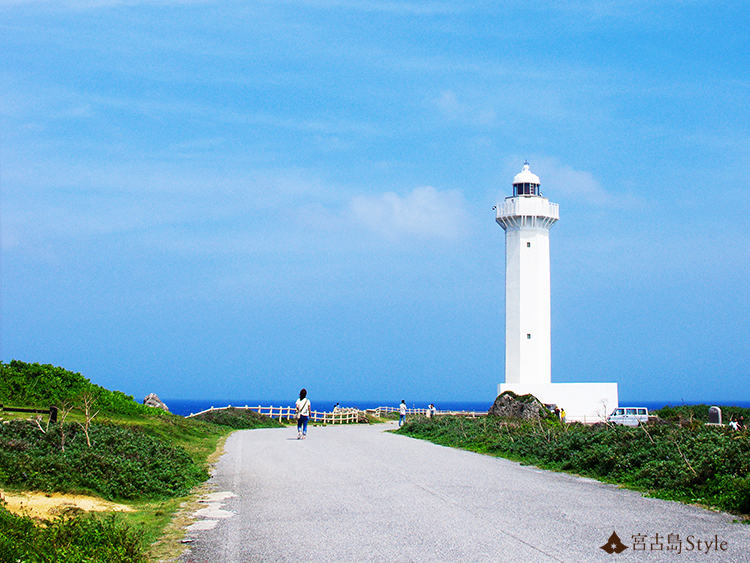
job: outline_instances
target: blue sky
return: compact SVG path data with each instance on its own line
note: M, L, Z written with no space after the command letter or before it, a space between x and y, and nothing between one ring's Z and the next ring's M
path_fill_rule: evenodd
M622 403L644 400L694 401L750 401L750 235L750 12L744 2L672 1L451 2L347 1L0 0L0 176L2 227L2 359L49 363L80 372L96 383L141 398L152 391L165 398L290 398L304 385L312 396L333 400L491 401L504 377L504 232L494 221L493 205L511 193L511 180L527 159L550 200L560 204L560 221L551 231L553 382L617 381Z

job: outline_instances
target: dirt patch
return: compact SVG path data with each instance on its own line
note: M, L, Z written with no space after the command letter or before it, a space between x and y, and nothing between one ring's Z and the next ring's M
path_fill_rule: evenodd
M11 493L0 490L0 497L6 502L6 507L10 512L20 515L26 515L33 518L50 519L72 509L76 509L88 512L116 511L129 512L134 511L130 506L109 502L95 497L56 493L27 492L19 493Z

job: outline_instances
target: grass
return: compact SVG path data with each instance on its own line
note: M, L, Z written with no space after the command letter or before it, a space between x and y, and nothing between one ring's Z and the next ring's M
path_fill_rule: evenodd
M696 405L680 405L676 406L668 405L651 413L656 415L662 419L668 420L682 424L689 423L693 421L708 422L708 412L711 405L701 404ZM725 425L729 422L732 416L744 416L750 425L750 409L736 406L721 406L722 421Z
M51 426L44 434L36 426L24 421L14 421L0 426L0 481L5 487L48 492L65 492L97 495L109 500L155 499L186 495L193 487L207 478L206 468L192 458L185 448L160 438L138 426L111 424L94 424L90 426L88 441L81 427L72 424Z
M116 415L104 414L101 419L97 418L102 423L135 428L140 428L145 432L165 442L185 450L194 462L205 466L207 457L215 451L217 443L233 429L231 427L214 424L192 418L185 418L170 414L166 416L152 417L144 414L124 415Z
M98 562L159 560L165 552L174 551L182 529L171 529L167 538L163 537L181 506L194 500L193 490L208 478L208 467L224 439L236 428L279 426L276 422L254 414L249 417L238 411L225 413L217 423L152 411L123 413L103 413L95 418L89 429L90 448L82 427L86 419L80 412L69 414L64 424L51 424L15 417L0 425L0 487L5 489L88 494L128 504L136 511L112 516L69 514L41 523L28 517L12 515L1 507L0 561L75 561Z
M276 420L248 409L232 407L226 407L228 408L213 410L191 417L192 420L197 420L236 429L267 428L276 428L285 427L285 425Z
M0 505L0 560L9 562L42 563L57 561L68 563L142 563L146 561L142 545L142 537L139 531L126 523L117 515L113 514L105 516L72 514L63 516L46 522L41 526L30 518L13 515Z
M92 424L89 432L92 446L88 447L83 431L72 416L65 425L50 425L44 434L36 424L28 420L14 420L0 426L0 486L7 490L29 490L70 493L84 493L128 504L136 511L112 516L69 514L44 522L38 522L28 517L12 515L2 508L0 531L0 561L54 561L98 563L147 561L151 544L159 540L181 504L190 498L191 491L208 477L208 459L216 450L220 440L231 432L231 428L174 416L110 415L102 418L102 423ZM63 434L65 438L65 451L61 450Z

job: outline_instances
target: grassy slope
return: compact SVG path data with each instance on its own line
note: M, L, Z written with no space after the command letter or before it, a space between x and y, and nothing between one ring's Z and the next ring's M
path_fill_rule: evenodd
M114 543L126 535L127 526L135 526L141 552L131 560L140 560L148 545L158 538L180 505L188 499L189 490L207 477L208 461L222 440L235 428L250 428L267 424L264 418L230 415L213 422L181 417L136 403L132 397L97 386L81 375L53 366L13 361L9 364L0 363L0 403L13 406L48 408L53 405L62 409L60 423L48 426L45 416L40 423L46 434L30 421L19 420L0 426L0 487L5 488L68 492L86 492L126 502L135 508L137 512L115 517L120 524L104 528ZM0 508L3 517L5 538L14 531L26 534L25 546L46 546L50 551L38 556L40 561L48 559L57 547L48 545L48 532L29 525L28 519L12 517ZM89 433L93 446L88 447L82 426L86 421L82 398L87 395L95 399L93 412L99 411L93 420ZM55 525L65 530L78 530L86 542L85 534L101 534L94 524L82 525L76 520ZM5 420L28 418L29 415L0 413ZM17 538L4 546L13 545L22 541ZM91 561L106 561L109 555ZM33 533L43 534L34 541ZM0 561L9 554L0 553ZM63 433L66 447L62 450ZM0 536L0 552L4 545Z

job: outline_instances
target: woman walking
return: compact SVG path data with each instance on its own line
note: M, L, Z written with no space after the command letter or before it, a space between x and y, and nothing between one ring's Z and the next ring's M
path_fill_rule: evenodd
M309 399L307 399L307 392L304 388L300 390L299 398L296 402L296 406L298 437L297 439L306 439L306 437L308 422L311 412L311 407Z

